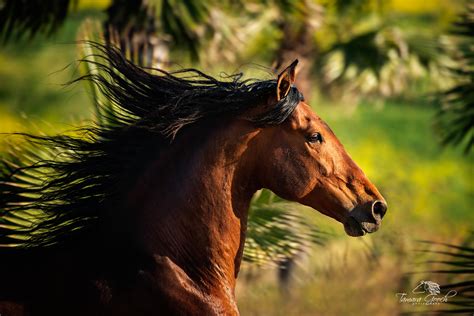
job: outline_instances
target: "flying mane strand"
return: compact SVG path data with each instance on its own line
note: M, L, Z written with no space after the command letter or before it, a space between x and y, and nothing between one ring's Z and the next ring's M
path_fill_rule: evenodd
M164 149L172 145L175 137L184 128L205 119L214 119L238 117L267 100L276 90L276 80L242 80L242 74L231 75L225 80L218 80L195 69L184 69L169 73L159 69L148 70L137 66L125 58L118 49L93 42L86 42L99 52L81 61L91 63L98 69L97 73L85 75L73 81L91 80L114 107L101 107L99 123L79 129L79 136L64 135L48 136L37 136L29 134L21 134L27 141L20 151L0 164L0 246L37 247L49 246L64 242L86 231L93 231L94 226L99 222L104 210L110 210L119 205L116 201L125 193L132 179L150 158L149 148ZM286 96L268 111L253 117L245 117L257 126L280 125L293 111L303 97L294 86ZM44 152L49 152L48 158L44 158ZM129 154L138 152L141 156Z

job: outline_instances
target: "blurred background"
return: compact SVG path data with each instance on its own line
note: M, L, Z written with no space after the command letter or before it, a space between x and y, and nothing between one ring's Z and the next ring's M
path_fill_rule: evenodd
M310 209L283 201L268 192L259 192L252 203L246 252L237 290L237 298L242 315L396 315L406 313L441 313L457 311L474 312L474 253L473 246L474 214L473 145L474 101L474 1L438 0L234 0L186 0L16 1L0 0L0 133L24 131L57 134L95 120L96 103L105 102L94 88L83 83L66 84L89 70L76 61L89 55L91 47L77 41L98 40L118 46L137 64L171 70L183 67L195 67L215 76L243 71L246 77L270 78L297 57L300 61L297 84L316 113L326 120L354 159L386 198L389 208L380 232L356 239L346 236L341 225ZM400 302L396 293L410 292L421 280L429 280L458 290L457 304L418 306ZM0 153L6 153L17 140L2 133L0 137Z

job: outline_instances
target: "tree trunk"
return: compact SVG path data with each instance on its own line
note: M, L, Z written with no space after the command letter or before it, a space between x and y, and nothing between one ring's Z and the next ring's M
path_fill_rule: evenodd
M318 56L319 51L314 39L314 34L321 25L323 16L323 9L321 6L305 1L305 10L302 14L302 18L298 23L294 23L294 19L284 18L280 25L283 36L280 46L276 54L273 68L278 72L294 60L298 58L299 62L297 70L297 78L296 85L303 94L306 100L311 100L312 92L314 88L311 74L314 63Z

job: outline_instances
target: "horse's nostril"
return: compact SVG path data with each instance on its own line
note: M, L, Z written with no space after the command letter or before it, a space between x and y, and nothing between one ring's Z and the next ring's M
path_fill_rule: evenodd
M380 201L375 201L372 206L372 212L375 218L377 218L382 219L384 216L387 210L387 206L384 202Z

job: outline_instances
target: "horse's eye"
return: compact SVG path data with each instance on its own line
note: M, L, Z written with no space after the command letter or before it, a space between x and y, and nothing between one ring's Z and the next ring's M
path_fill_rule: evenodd
M321 134L319 133L313 133L307 137L307 141L310 143L321 143L323 142L323 138Z

